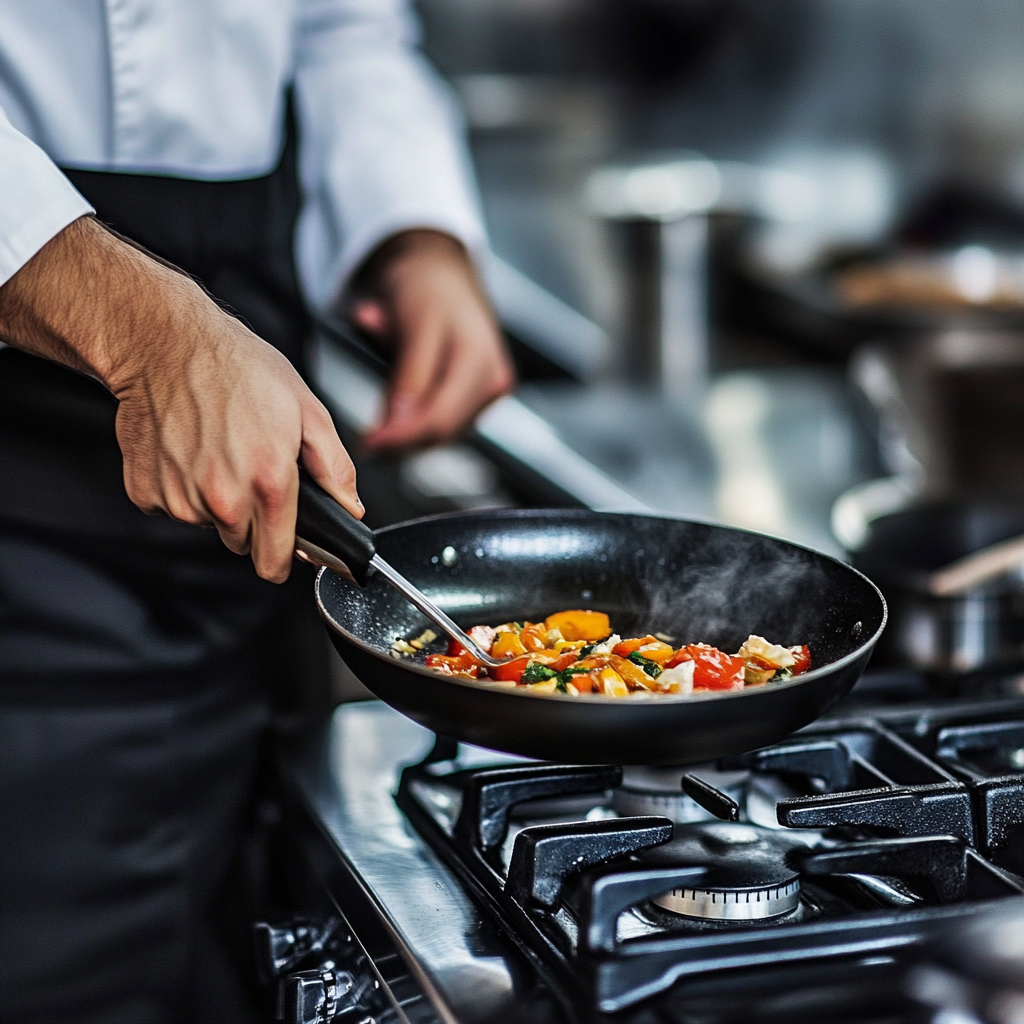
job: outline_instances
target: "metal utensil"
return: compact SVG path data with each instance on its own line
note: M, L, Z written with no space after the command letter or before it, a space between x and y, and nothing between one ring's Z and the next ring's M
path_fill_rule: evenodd
M296 557L315 565L327 567L362 586L374 572L378 573L410 603L422 612L427 618L489 668L499 667L504 662L489 655L443 611L393 567L376 553L376 543L373 531L353 516L300 468L300 480L296 534Z

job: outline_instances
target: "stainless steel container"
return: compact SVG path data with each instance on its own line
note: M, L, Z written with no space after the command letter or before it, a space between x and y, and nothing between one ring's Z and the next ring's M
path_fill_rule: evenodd
M945 678L987 669L1024 667L1024 572L1018 571L959 597L935 597L928 588L928 573L956 559L994 543L1024 533L1024 506L974 504L948 501L917 506L870 521L863 544L852 555L852 562L882 589L889 608L889 623L877 646L873 665L908 666Z

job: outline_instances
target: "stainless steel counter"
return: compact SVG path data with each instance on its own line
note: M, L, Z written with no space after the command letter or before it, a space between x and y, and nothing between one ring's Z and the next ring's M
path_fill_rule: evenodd
M423 758L434 741L433 735L383 704L374 701L338 707L329 726L312 739L299 744L285 757L284 774L296 796L326 836L334 858L356 881L390 931L398 954L416 975L418 1011L401 1019L512 1024L553 1024L567 1019L516 945L502 934L407 822L390 796L396 791L400 767ZM470 765L514 759L466 746L461 756Z

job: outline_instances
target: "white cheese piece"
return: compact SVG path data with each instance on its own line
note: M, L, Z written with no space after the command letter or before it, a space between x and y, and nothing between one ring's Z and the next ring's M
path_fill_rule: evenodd
M658 689L670 693L682 695L688 695L692 693L695 667L695 661L685 661L673 667L663 670L656 682Z
M621 638L618 634L614 634L605 641L595 646L590 652L590 656L611 655L615 646L621 642Z
M778 668L788 668L795 664L796 660L792 652L787 648L773 644L762 637L752 634L739 650L738 655L746 659L756 658Z

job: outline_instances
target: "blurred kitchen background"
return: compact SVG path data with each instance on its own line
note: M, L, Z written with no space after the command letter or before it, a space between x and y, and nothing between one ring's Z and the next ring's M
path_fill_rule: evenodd
M493 252L487 283L520 365L518 394L487 411L466 443L391 460L359 459L361 486L374 526L443 509L562 503L710 519L777 534L844 557L862 543L874 518L917 501L977 500L1024 505L1024 6L1016 0L418 0L426 50L465 110ZM323 336L314 343L319 382L350 438L374 417L381 382L374 356L344 338Z

